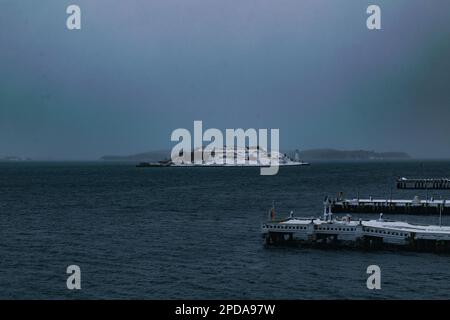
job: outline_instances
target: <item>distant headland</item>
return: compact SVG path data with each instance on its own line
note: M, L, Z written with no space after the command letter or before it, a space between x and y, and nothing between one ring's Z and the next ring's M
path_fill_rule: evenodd
M152 151L141 153L129 155L119 156L121 155L109 155L103 156L99 159L101 160L106 161L124 161L143 162L147 161L148 162L154 162L159 161L165 159L170 159L170 151L166 150L161 150L157 151Z
M32 159L27 157L13 156L0 156L0 161L3 162L7 162L12 161L10 162L19 161L32 161Z
M398 160L411 159L410 155L404 152L379 152L363 150L347 150L325 149L312 149L308 150L299 151L299 158L306 160Z

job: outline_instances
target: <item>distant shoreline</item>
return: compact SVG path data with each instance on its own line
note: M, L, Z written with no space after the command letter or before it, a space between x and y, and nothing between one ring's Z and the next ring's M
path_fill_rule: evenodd
M326 149L310 149L301 151L295 150L290 150L283 153L293 159L297 157L302 161L341 161L350 160L354 161L391 160L402 160L413 159L410 155L404 152L379 152L363 150L348 150ZM162 151L154 151L130 155L121 156L117 155L109 155L101 157L100 160L107 161L125 161L148 162L156 162L161 160L170 158L170 152L164 150Z
M391 153L387 153L359 150L355 151L351 151L328 149L311 149L298 152L300 160L312 163L319 162L347 162L351 163L358 162L378 162L401 161L415 161L419 162L444 161L450 161L450 157L446 158L432 157L413 157L406 153L399 152L405 156L401 157L389 156ZM116 163L120 162L125 163L156 162L161 160L170 158L170 152L164 150L160 151L154 151L130 155L119 155L103 156L99 158L87 159L69 159L46 159L23 157L0 157L0 163L17 163L40 162L81 162ZM329 152L327 157L323 156L317 156L317 152L327 151L331 151L331 157ZM382 157L366 157L373 154L389 155ZM284 153L292 157L295 151L288 151ZM354 156L362 153L367 155L364 158ZM394 155L399 153L394 152ZM340 155L339 157L335 155Z
M140 162L133 160L113 160L91 159L31 159L33 160L20 161L16 161L0 160L0 164L20 164L53 163L78 163L105 164L118 164L135 165ZM357 159L318 159L311 161L306 161L312 165L323 163L371 163L404 162L414 162L418 163L437 162L446 162L450 161L450 158L410 158L408 159L369 159L365 160Z

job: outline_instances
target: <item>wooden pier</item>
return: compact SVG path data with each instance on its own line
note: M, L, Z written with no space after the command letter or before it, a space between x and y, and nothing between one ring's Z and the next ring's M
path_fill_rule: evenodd
M381 217L377 220L365 220L353 221L350 217L340 220L333 219L330 213L324 213L324 219L316 218L303 218L291 217L279 221L271 220L262 224L261 229L262 236L265 240L265 245L285 245L296 244L303 246L333 249L339 247L346 247L366 249L397 249L430 252L450 252L450 227L446 226L415 225L404 222L386 220Z
M415 179L401 178L396 180L397 189L406 189L427 190L450 190L450 178L428 179Z
M436 199L420 200L417 197L411 200L400 200L378 199L350 199L336 200L332 201L331 206L332 212L337 213L372 213L401 214L424 215L432 215L439 216L440 214L445 215L450 215L450 200L434 200Z

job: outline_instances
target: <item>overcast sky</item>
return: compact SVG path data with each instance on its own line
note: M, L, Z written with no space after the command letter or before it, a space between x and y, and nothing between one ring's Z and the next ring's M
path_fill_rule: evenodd
M450 157L450 0L372 0L94 0L0 0L0 156L16 155L42 159L95 159L106 154L125 154L171 148L170 133L181 126L192 130L194 120L203 120L204 128L280 128L281 149L333 148L387 151L405 151L417 157ZM69 32L66 27L66 6L77 3L82 9L82 30ZM366 27L366 9L369 4L378 4L382 10L382 31L369 31Z

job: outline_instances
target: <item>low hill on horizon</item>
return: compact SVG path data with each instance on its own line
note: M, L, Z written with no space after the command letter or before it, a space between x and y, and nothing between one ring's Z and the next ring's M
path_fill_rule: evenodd
M150 162L156 162L165 159L170 159L170 151L166 150L160 150L158 151L152 151L141 153L130 155L120 156L122 155L107 155L100 158L100 160L107 161L127 161Z
M404 152L379 152L363 150L347 150L325 149L312 149L308 150L299 151L298 154L299 158L303 160L383 160L406 159L411 159L410 155Z

